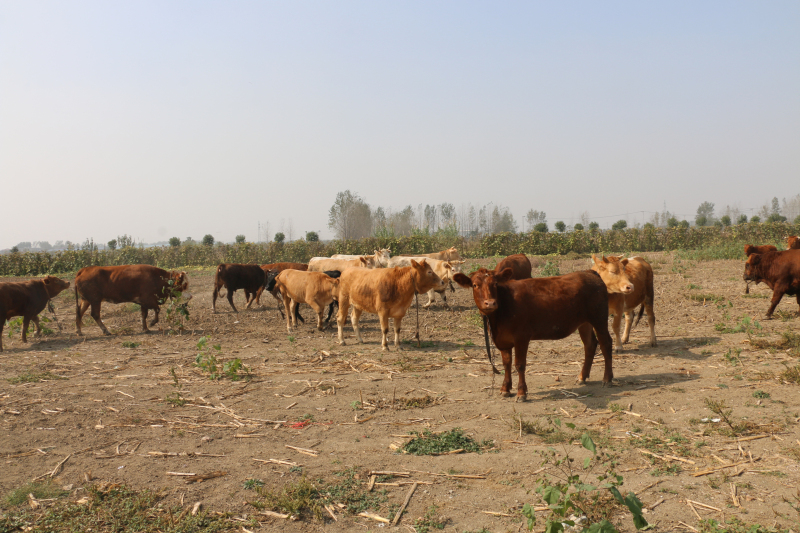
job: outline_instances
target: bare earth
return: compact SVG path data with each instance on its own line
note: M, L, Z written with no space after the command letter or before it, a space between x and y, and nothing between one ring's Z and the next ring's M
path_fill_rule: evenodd
M87 313L83 338L74 336L74 293L67 291L54 300L63 330L24 345L18 334L4 338L6 351L0 355L0 451L3 461L0 490L4 494L52 470L69 455L55 482L74 486L71 498L80 499L87 481L124 483L134 488L170 489L169 501L259 519L261 531L376 530L387 526L367 518L338 513L338 519L291 521L263 516L247 503L258 495L242 485L249 479L261 479L272 490L301 479L337 481L336 473L353 466L365 482L371 470L411 472L410 477L391 479L374 490L386 490L387 502L375 514L385 517L406 498L409 480L421 482L399 524L411 526L435 503L448 531L518 531L524 528L520 509L525 502L542 506L536 480L557 470L541 465L546 436L521 433L513 416L551 428L548 417L576 424L579 433L591 429L601 450L619 455L618 471L624 478L623 493L634 491L651 510L644 515L660 531L673 531L684 523L698 528L699 517L785 527L797 523L798 514L791 508L800 479L800 396L796 385L781 382L780 372L799 361L783 349L757 348L749 342L778 342L785 331L799 332L796 299L784 298L773 321L763 320L771 292L762 284L745 297L741 261L696 262L677 259L674 254L644 254L655 268L657 348L650 348L645 316L614 363L615 384L601 387L602 368L596 366L587 386L574 383L584 353L577 333L564 340L532 343L528 358L528 403L498 397L500 378L493 380L483 344L482 328L469 290L448 293L449 311L439 302L419 315L423 348L407 342L400 351L381 352L377 316L362 316L364 345L355 344L351 325L346 325L347 346L337 345L335 327L318 333L309 307L302 306L306 323L289 336L269 294L262 309L244 310L243 293L236 293L237 315L221 300L218 315L211 315L211 271L190 271L191 330L181 335L141 334L139 312L130 304L104 304L103 318L115 336L104 337ZM389 446L405 443L408 431L445 431L460 427L479 441L493 439L494 449L480 453L419 457L398 453ZM238 358L254 373L251 381L212 380L194 364L200 336L221 345L220 361ZM707 398L726 401L734 421L751 423L738 442L719 421L703 402ZM734 329L746 315L760 323L751 333L720 333L717 323ZM66 379L11 384L7 379L44 371ZM226 475L193 484L171 473L203 474L223 471ZM588 268L589 260L557 260L561 273ZM623 531L633 531L630 513L620 511L612 520ZM415 319L413 306L403 324L403 339L413 338ZM425 407L404 408L411 397L432 403ZM719 301L689 299L693 293L720 296ZM167 401L179 392L188 401L183 407ZM467 262L466 267L494 265L496 259ZM575 446L551 444L560 453ZM315 450L317 454L302 453L286 446ZM452 474L484 476L480 479L460 478ZM719 469L706 475L692 475L713 468ZM270 458L299 465L271 463Z

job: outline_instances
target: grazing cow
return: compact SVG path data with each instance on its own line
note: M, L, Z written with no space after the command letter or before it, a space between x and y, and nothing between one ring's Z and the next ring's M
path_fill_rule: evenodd
M800 237L796 236L789 236L787 239L787 249L800 249Z
M343 328L350 306L353 306L351 318L357 341L363 343L359 328L359 320L363 311L378 314L382 333L382 350L388 350L389 317L394 319L395 347L400 348L399 336L401 327L401 322L413 300L415 292L426 292L431 289L443 289L443 283L424 259L419 262L412 260L410 266L373 270L354 268L343 271L339 281L338 339L340 344L344 345Z
M744 249L745 255L748 257L754 253L761 254L771 251L777 251L777 247L772 245L753 245L745 244ZM746 289L745 294L750 294L749 287L750 282L746 280Z
M224 286L227 290L227 299L234 312L238 313L233 301L233 295L238 289L243 289L246 297L246 306L248 310L256 299L258 292L266 285L266 272L258 265L246 264L224 263L218 266L215 275L212 297L212 312L216 314L216 301L219 296L220 289Z
M460 271L460 267L463 261L453 261L451 262L433 259L426 259L426 261L437 275L446 283L450 285L452 291L454 291L450 282L454 273ZM389 264L389 268L410 266L413 258L406 256L395 256L390 259ZM447 306L445 291L446 287L439 289L432 289L428 291L429 301L422 306L427 309L434 302L436 293L439 293L443 298L445 306Z
M425 254L402 254L406 257L424 258L428 258L447 261L456 261L461 260L461 258L457 251L456 247L452 247L443 251Z
M150 323L150 327L154 326L159 320L160 305L175 292L185 292L188 287L188 278L186 272L168 271L149 265L123 265L119 266L98 266L86 267L78 271L74 284L76 300L76 327L78 335L82 335L82 317L91 305L91 315L105 335L111 335L99 316L102 301L113 303L121 303L132 302L140 305L143 331L149 332L146 320L149 309L154 310L154 318Z
M650 334L650 346L656 346L655 325L655 317L653 309L654 297L654 276L652 267L647 261L640 257L625 258L612 256L599 258L592 254L594 263L592 270L598 272L606 285L608 291L609 313L614 315L612 326L615 336L616 353L620 353L622 345L628 342L632 324L634 328L639 322L644 312L647 312ZM625 315L625 327L624 334L620 336L621 320ZM636 322L633 324L634 309L641 304Z
M498 274L506 268L512 268L512 279L518 280L530 278L532 277L532 266L529 260L525 254L515 254L506 257L497 264L494 270L494 274Z
M343 271L348 268L365 268L370 269L375 268L375 261L373 256L358 256L358 258L350 260L326 258L324 257L315 257L310 260L308 264L308 271L325 272L323 271L334 270Z
M287 329L290 333L293 326L297 326L296 311L299 304L308 303L317 314L317 329L322 331L323 312L326 306L330 305L337 299L339 280L319 272L304 272L290 269L286 269L278 274L275 280L275 286L281 293L287 314Z
M598 342L604 357L605 365L603 383L609 383L613 380L612 361L612 342L608 329L608 298L606 286L595 271L582 271L554 277L513 280L513 271L510 267L498 273L482 268L468 276L460 273L454 275L454 281L466 288L472 288L474 300L480 313L488 319L493 342L501 352L505 373L500 392L503 397L511 396L512 348L515 356L514 365L518 373L517 401L525 401L527 394L525 375L528 346L531 340L553 340L565 338L577 330L583 343L585 356L583 366L578 379L584 383L589 376Z
M759 283L763 281L773 290L771 304L766 315L767 319L771 318L774 311L784 294L797 297L798 306L800 306L800 250L793 249L784 251L773 251L760 254L753 254L749 256L745 264L744 280Z
M388 267L391 256L391 249L381 249L379 250L375 250L373 255L368 257L372 257L376 265L382 267ZM331 259L344 259L349 260L358 259L361 255L354 255L336 254L332 256L331 255Z
M260 266L267 274L271 271L276 274L286 269L290 269L302 271L308 271L308 264L303 263L283 262L278 263L266 264ZM267 289L279 303L282 303L282 298L278 297L278 292L274 290L274 280L272 283ZM256 305L260 305L260 298L264 288L263 286L258 289L256 296ZM271 280L267 280L268 284Z
M50 300L69 287L70 283L49 275L41 279L36 279L23 282L14 282L0 283L0 352L3 352L2 339L2 333L6 321L17 316L23 316L22 333L22 342L27 343L27 331L32 320L36 329L34 336L41 335L41 328L39 322L38 314L44 310Z

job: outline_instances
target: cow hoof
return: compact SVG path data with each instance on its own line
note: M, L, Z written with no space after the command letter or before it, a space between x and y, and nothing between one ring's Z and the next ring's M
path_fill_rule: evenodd
M501 391L500 394L501 397L510 397L514 395L511 392L507 391Z
M584 385L588 382L587 381L586 379L581 379L580 377L576 379L576 384Z
M515 401L518 402L526 402L527 400L527 395L525 394L521 394L523 395L518 395Z

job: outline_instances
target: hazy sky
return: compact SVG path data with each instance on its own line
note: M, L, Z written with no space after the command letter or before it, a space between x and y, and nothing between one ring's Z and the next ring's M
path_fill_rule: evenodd
M207 234L229 242L240 232L255 241L258 223L270 222L271 234L292 218L296 237L312 229L329 238L328 213L338 191L355 190L372 205L396 208L423 203L492 203L510 206L518 221L529 208L547 211L550 223L587 211L605 227L617 219L604 216L666 208L690 218L703 200L753 209L772 199L800 194L800 2L671 1L419 2L216 1L1 1L0 9L0 249L21 241L94 239L102 244L124 232L146 242Z

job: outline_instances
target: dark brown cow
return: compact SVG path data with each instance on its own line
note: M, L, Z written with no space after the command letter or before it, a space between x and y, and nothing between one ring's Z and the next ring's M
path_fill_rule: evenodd
M27 331L32 320L36 329L35 333L37 337L41 332L38 314L43 311L50 300L69 287L70 283L49 275L41 279L31 280L24 282L16 282L0 283L0 352L3 352L2 335L5 321L17 316L23 316L22 333L22 341L27 343Z
M263 290L267 280L267 273L258 265L246 264L224 263L218 266L215 274L214 287L212 294L212 313L216 313L216 302L221 288L225 287L227 291L226 297L234 312L238 313L233 301L233 294L240 289L244 290L246 301L246 306L248 310L256 299L259 290Z
M512 348L515 355L514 365L518 373L517 401L524 401L528 395L525 374L528 347L531 340L553 340L565 338L577 330L584 345L584 363L578 379L584 383L589 376L599 339L605 363L603 382L608 383L613 380L612 361L612 341L608 329L608 299L606 286L596 272L584 271L553 277L512 280L513 272L509 267L498 274L482 268L468 276L456 273L453 280L463 287L473 289L473 297L480 313L488 318L493 341L501 352L505 373L501 391L502 396L511 397L511 378Z
M149 265L123 265L119 266L98 266L86 267L78 271L74 284L76 299L76 326L77 334L82 336L82 317L91 305L91 315L105 335L111 335L99 316L102 301L119 304L120 303L132 302L140 305L143 331L149 332L146 320L149 309L154 310L154 318L150 323L150 327L154 326L159 320L160 305L175 292L184 292L188 287L188 278L186 272L168 271Z
M745 267L744 280L759 283L763 281L774 291L766 316L769 320L784 294L797 297L798 307L800 307L800 250L793 250L767 252L763 254L753 254L748 257Z
M512 279L518 280L530 278L532 277L532 265L526 255L522 254L515 254L506 257L497 264L494 270L495 274L499 274L506 268L512 268Z
M278 263L266 264L260 266L266 272L272 272L276 275L283 270L289 269L303 271L308 271L308 264L304 263L282 262ZM279 303L283 302L282 298L278 295L278 290L274 288L274 283L273 288L268 290ZM256 294L256 304L260 306L260 298L265 287L260 287Z
M800 237L796 236L789 236L787 239L787 249L800 249Z
M777 251L777 247L770 245L755 245L745 244L744 249L745 255L748 257L754 253L761 254L771 251ZM750 282L747 280L745 294L750 294L749 287Z

